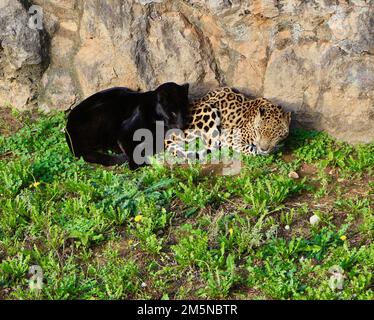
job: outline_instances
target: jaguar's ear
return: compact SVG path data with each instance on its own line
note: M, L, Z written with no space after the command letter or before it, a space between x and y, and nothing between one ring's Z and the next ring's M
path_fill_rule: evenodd
M257 117L262 118L264 117L266 113L266 109L264 107L260 106L257 112Z

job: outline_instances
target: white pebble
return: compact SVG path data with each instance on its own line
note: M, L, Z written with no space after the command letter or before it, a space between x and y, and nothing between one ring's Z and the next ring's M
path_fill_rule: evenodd
M319 223L320 219L317 215L313 215L310 219L310 223L311 225L315 225Z
M289 178L295 179L299 179L299 177L298 173L297 173L293 171L294 172L290 172L288 176L289 176Z
M288 230L286 231L290 230L290 226L288 225L286 225L285 228L285 230Z

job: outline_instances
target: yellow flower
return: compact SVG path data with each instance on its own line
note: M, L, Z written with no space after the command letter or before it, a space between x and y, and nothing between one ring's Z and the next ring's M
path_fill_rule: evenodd
M339 238L343 241L346 241L347 239L348 238L344 235Z
M129 240L128 243L130 246L133 245L134 241L133 240Z
M38 182L34 182L31 186L30 184L30 187L36 188L42 183Z
M139 223L140 222L142 221L143 216L141 215L137 215L135 218L135 222Z
M233 228L230 228L229 231L230 236L232 236L234 231Z

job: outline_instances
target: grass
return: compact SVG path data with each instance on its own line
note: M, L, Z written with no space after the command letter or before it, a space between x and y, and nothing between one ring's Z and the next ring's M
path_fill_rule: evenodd
M0 155L0 299L306 299L374 299L374 212L374 144L354 147L335 141L324 133L295 130L286 143L286 149L269 157L246 157L241 173L236 176L209 175L199 166L169 169L161 165L146 167L133 172L125 166L108 169L78 161L70 154L62 131L65 123L64 114L60 113L52 116L42 116L30 121L20 114L11 116L12 120L1 124ZM331 285L333 274L332 268L339 268L345 284L340 289ZM38 277L29 272L32 266L38 266L44 281L31 290ZM314 225L308 221L313 214L319 216L320 222ZM289 172L298 172L299 179L289 177ZM12 131L7 125L18 129Z

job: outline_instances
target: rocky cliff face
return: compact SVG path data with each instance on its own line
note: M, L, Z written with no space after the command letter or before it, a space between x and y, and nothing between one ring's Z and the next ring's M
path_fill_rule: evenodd
M43 109L66 109L83 98L101 89L117 85L150 90L162 82L171 81L192 83L192 97L199 97L209 89L224 85L233 86L250 95L266 97L295 112L295 120L303 126L326 131L338 138L353 143L374 141L374 0L368 0L128 0L36 0L30 1L0 0L0 104L10 103L21 109L34 103ZM30 15L28 8L33 4L43 7L43 30L34 30L28 26Z

